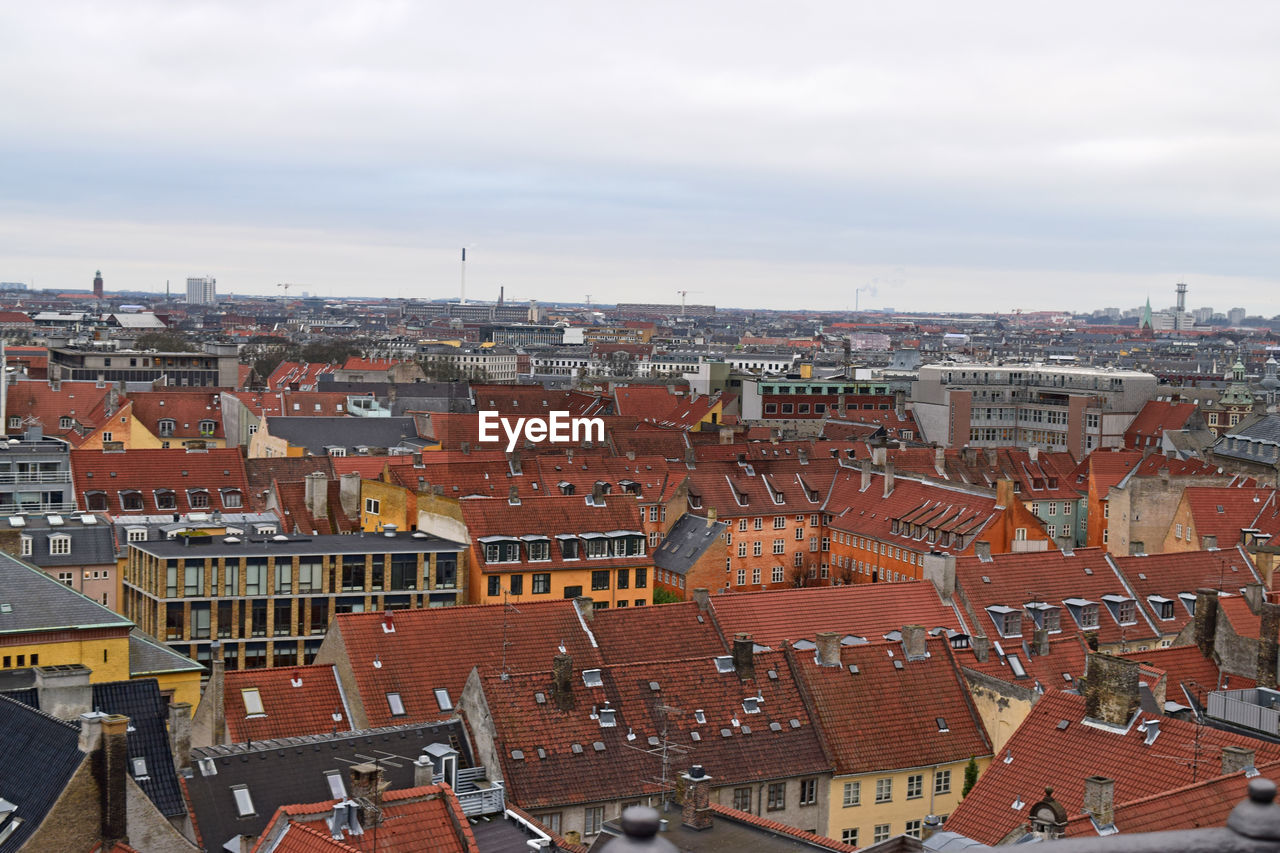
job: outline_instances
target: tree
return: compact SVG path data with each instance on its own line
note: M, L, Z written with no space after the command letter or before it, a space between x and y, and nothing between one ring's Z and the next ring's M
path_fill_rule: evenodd
M655 588L653 595L653 600L654 604L660 604L675 603L682 600L676 594L668 590L661 588Z
M801 566L793 566L788 571L788 579L792 587L797 588L801 588L805 586L808 577L807 570Z
M967 796L978 780L979 770L975 759L972 755L968 763L965 768L965 776L961 794L962 798Z
M148 331L140 334L135 341L135 347L139 350L153 350L161 352L196 352L197 348L187 339L183 336L169 331Z

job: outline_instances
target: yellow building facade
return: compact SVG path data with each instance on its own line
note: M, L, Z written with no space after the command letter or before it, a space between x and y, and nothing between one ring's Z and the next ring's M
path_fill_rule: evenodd
M925 817L930 814L946 817L960 804L968 759L939 765L833 777L831 782L829 820L824 835L862 848L903 833L920 838ZM975 761L981 773L990 763L990 757L976 757Z

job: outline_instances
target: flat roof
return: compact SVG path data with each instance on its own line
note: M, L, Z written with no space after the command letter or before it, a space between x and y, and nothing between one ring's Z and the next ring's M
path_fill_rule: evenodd
M209 536L207 544L187 544L182 536L164 540L131 542L129 546L150 555L163 558L188 557L194 558L228 556L307 555L385 553L458 552L466 549L466 545L427 534L398 533L394 536L374 533L347 535L331 535Z

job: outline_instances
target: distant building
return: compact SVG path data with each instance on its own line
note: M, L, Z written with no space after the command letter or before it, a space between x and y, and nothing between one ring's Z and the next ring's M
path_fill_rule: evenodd
M716 307L712 305L692 305L629 303L618 303L614 312L619 315L654 316L664 317L668 316L713 317L716 313Z
M103 297L104 284L101 271L97 271L93 280L93 291L95 299L101 300Z
M202 352L161 352L157 351L84 349L66 346L50 346L49 351L49 377L51 381L74 380L117 382L159 382L172 386L205 386L236 387L238 378L237 345L206 342Z
M216 279L210 276L204 277L188 277L187 282L187 303L195 305L211 305L216 304Z

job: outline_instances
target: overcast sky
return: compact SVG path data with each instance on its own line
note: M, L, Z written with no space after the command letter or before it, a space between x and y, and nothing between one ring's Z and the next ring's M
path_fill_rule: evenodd
M181 289L187 275L214 275L222 292L269 293L282 281L321 295L452 296L459 290L459 247L468 246L468 296L516 299L676 302L685 288L690 302L759 307L1027 310L1170 304L1176 280L1190 283L1189 306L1244 307L1271 317L1280 308L1280 3L1228 3L753 2L153 3L7 3L0 11L0 280L85 289L100 267L108 288Z

